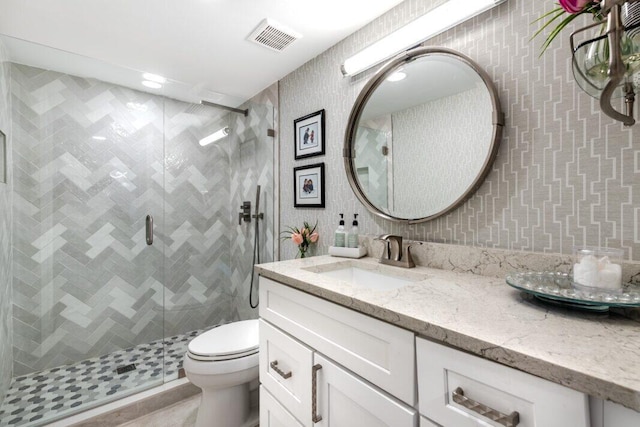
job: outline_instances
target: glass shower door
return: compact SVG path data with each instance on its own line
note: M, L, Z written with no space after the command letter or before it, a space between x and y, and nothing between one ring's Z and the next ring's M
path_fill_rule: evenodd
M204 330L231 320L232 302L228 292L231 280L230 256L230 241L233 228L232 207L230 203L230 176L229 137L227 136L203 146L198 142L223 129L229 129L229 112L210 107L166 99L165 106L165 132L166 141L165 164L165 201L166 219L163 229L163 238L166 242L165 317L166 356L165 363L165 381L176 379L189 340Z
M246 115L241 112L171 100L167 100L165 106L166 168L165 173L165 199L166 221L164 227L166 246L165 317L166 381L176 378L189 340L201 332L224 323L255 318L258 312L249 305L251 273L253 268L254 243L259 243L262 263L273 260L274 200L274 152L273 135L274 119L272 106L246 102L237 108L248 110ZM256 188L261 187L259 239L255 239L255 217L249 223L239 216L242 204L251 202L251 214L255 214ZM200 144L201 140L213 139L212 135L222 136L207 144Z
M14 351L13 384L3 403L4 414L17 413L14 417L0 416L15 425L32 425L59 418L162 383L164 250L162 239L147 245L147 215L153 215L156 224L162 224L164 191L163 98L104 82L13 63L11 70L13 149L13 312L12 331Z

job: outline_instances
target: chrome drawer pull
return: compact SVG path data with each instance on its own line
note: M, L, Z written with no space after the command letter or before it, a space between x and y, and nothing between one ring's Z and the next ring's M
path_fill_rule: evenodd
M489 407L466 397L462 388L458 387L452 392L452 397L454 402L464 407L506 427L516 427L519 423L519 413L515 411L508 415L504 414Z
M285 373L285 372L278 368L278 364L277 360L273 360L275 361L270 362L270 367L283 378L286 379L290 378L292 376L292 372L290 371Z
M317 371L323 368L320 364L317 364L312 367L312 422L317 423L322 420L322 416L317 414Z

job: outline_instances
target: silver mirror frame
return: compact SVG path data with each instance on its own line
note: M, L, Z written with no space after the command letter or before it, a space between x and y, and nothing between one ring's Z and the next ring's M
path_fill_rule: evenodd
M355 102L350 114L346 130L343 151L344 164L346 173L350 186L361 203L372 213L382 218L395 222L413 224L428 221L449 213L465 202L480 186L490 171L498 151L504 124L504 116L495 86L489 76L478 64L468 57L456 51L447 48L437 47L417 47L400 54L383 66L369 81L363 88ZM491 145L480 172L472 183L463 194L447 207L436 213L425 217L408 219L396 217L383 212L371 202L366 196L358 181L355 164L355 139L359 121L366 104L374 92L385 80L389 76L399 68L420 57L434 54L451 56L471 67L481 78L489 92L492 104L492 124L493 128Z

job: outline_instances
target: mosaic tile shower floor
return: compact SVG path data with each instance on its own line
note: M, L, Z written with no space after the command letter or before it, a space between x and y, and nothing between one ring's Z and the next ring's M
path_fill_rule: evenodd
M72 414L104 404L143 390L152 385L160 385L164 382L179 378L178 374L188 342L202 331L200 330L152 342L73 364L14 378L0 409L0 427L34 426L60 419ZM134 363L137 369L121 374L116 373L116 368ZM165 368L163 377L163 359ZM165 356L163 358L163 343Z

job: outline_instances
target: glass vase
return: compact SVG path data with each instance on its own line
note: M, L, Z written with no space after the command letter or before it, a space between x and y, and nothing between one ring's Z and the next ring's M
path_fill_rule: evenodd
M309 248L309 246L301 244L301 245L298 246L298 257L301 258L306 258L307 256L307 252Z
M627 30L630 37L636 39L640 36L640 2L630 3L626 2L622 7L621 19L623 24Z

